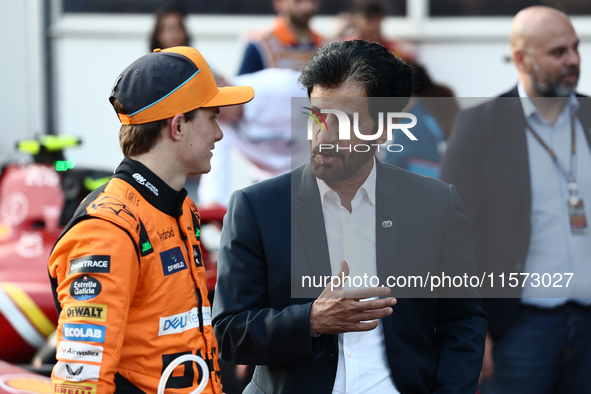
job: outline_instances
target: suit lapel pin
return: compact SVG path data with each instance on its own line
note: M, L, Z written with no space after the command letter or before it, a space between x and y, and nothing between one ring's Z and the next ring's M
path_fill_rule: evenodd
M392 221L388 220L382 222L382 227L387 228L392 227Z

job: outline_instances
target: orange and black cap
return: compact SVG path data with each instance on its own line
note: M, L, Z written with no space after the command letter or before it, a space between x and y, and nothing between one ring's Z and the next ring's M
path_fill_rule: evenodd
M111 104L115 98L123 105L128 114L117 114L122 124L142 124L173 117L177 114L189 112L200 107L214 107L240 104L250 101L254 96L254 90L249 86L238 86L218 88L208 64L200 53L196 49L188 47L175 47L162 50L157 49L153 52L136 60L119 75L112 90L110 98Z

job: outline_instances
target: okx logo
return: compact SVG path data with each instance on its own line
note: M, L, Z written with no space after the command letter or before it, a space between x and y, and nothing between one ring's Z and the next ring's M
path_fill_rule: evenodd
M307 107L303 107L311 112L302 112L309 116L307 127L307 136L308 140L312 140L313 136L313 129L315 124L319 125L320 130L326 129L328 132L328 125L324 114L333 114L337 118L339 141L351 139L351 128L355 136L362 141L375 141L379 139L385 131L387 135L387 140L393 140L393 131L397 129L401 130L411 141L418 141L409 129L417 125L417 119L415 115L409 113L397 112L378 113L378 126L376 132L372 134L365 134L360 131L359 124L359 112L353 112L353 125L351 125L351 120L349 115L343 111L335 109L315 109ZM327 149L335 149L331 144L321 144L320 150ZM410 119L410 123L403 123L395 122L395 119ZM396 145L401 149L397 151L402 151L402 145ZM357 151L366 151L364 150L357 150L357 144L354 149ZM363 147L368 145L361 144ZM350 148L345 149L350 151Z

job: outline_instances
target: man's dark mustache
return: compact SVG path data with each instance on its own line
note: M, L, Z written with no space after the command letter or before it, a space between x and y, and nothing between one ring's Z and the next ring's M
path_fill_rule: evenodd
M345 159L345 153L343 152L338 152L336 151L336 147L333 149L323 149L320 153L320 148L321 147L317 146L313 148L312 152L312 156L314 157L321 153L326 156L334 156L343 160Z

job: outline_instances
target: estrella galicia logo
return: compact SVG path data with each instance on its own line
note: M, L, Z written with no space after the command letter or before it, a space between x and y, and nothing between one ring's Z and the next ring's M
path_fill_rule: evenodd
M202 261L202 257L200 247L197 245L193 245L194 257L196 267L200 267L203 266Z
M101 283L94 278L87 275L83 275L72 282L70 286L70 295L75 299L80 301L84 301L92 299L99 295L102 289Z
M180 247L176 247L160 253L163 270L164 275L167 276L186 269L188 268L186 264L182 253Z
M63 339L73 341L95 342L100 343L104 343L105 339L106 331L106 326L101 326L90 324L76 324L64 323L63 328Z
M110 256L104 255L89 255L76 259L70 260L70 268L68 274L81 273L110 273Z

